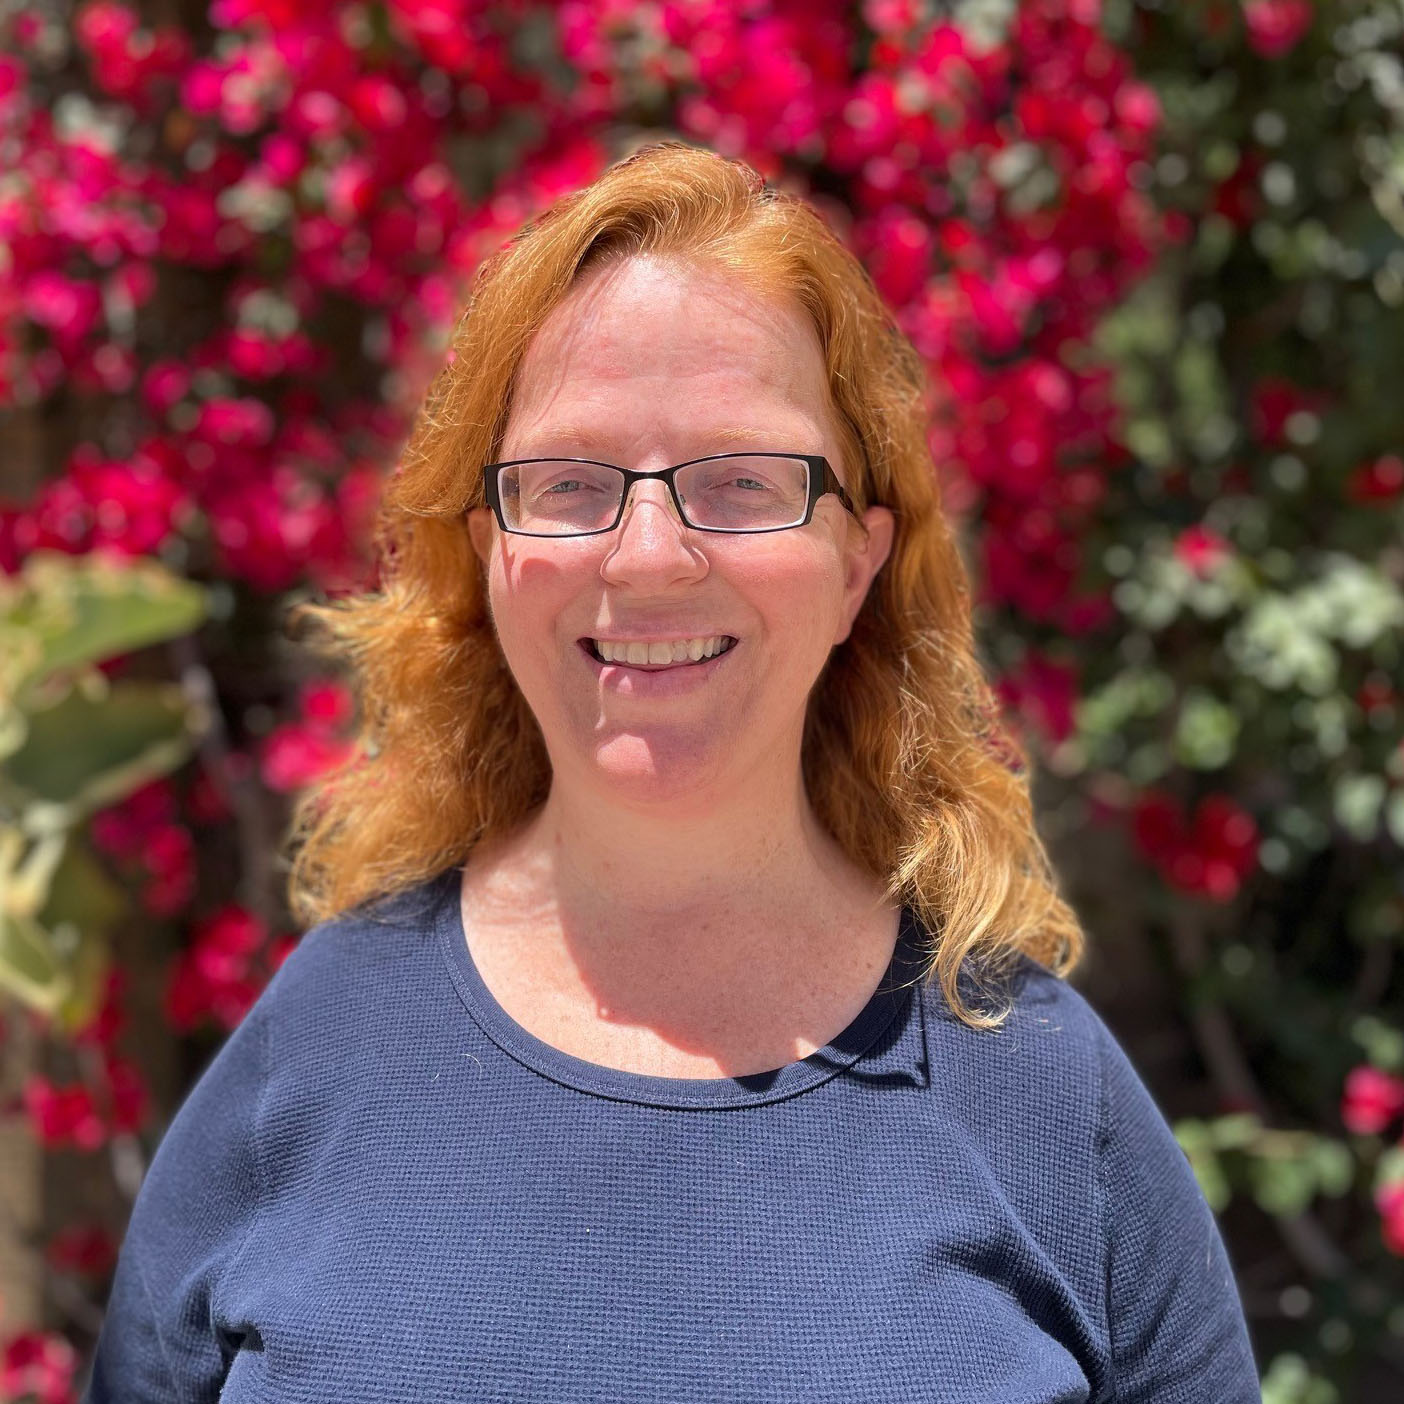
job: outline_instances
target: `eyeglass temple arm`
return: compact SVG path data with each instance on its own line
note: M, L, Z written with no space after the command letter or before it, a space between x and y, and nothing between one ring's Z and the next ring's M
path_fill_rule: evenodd
M856 506L838 478L828 460L823 459L823 481L822 486L824 491L832 491L838 496L843 506L853 515L857 518L858 514Z

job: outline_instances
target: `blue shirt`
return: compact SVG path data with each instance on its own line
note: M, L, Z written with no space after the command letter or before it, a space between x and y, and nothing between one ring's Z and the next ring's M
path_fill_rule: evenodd
M475 971L461 924L457 868L405 893L310 929L187 1096L153 1158L124 1237L86 1402L386 1404L390 1401L727 1401L1006 1404L1256 1404L1260 1396L1245 1324L1223 1243L1182 1151L1118 1045L1083 998L1032 960L1020 965L1013 1012L1000 1032L976 1031L953 1018L937 988L911 984L919 928L908 910L890 968L867 1006L829 1046L772 1074L702 1080L659 1078L605 1068L553 1049L508 1017Z

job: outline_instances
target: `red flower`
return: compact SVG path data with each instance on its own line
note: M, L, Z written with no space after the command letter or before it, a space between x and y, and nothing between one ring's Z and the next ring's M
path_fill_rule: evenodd
M110 1232L102 1224L71 1225L57 1232L50 1240L46 1249L46 1259L55 1268L79 1273L96 1278L102 1278L111 1270L116 1258L117 1244Z
M103 1000L86 1025L73 1034L73 1043L80 1045L90 1045L110 1048L127 1021L121 1005L121 997L127 985L127 974L119 967L113 965L107 972Z
M1404 1079L1367 1064L1354 1067L1346 1078L1341 1105L1341 1118L1348 1130L1358 1134L1380 1134L1404 1113Z
M1362 503L1392 500L1404 493L1404 459L1397 454L1389 453L1357 468L1351 475L1346 484L1346 496L1351 502Z
M104 1060L109 1129L112 1133L133 1133L139 1131L149 1119L151 1107L148 1090L137 1066L129 1060L110 1053Z
M166 990L165 1009L172 1026L181 1031L188 1031L206 1019L227 1030L235 1028L258 997L269 971L276 968L286 954L285 937L270 943L265 923L245 909L231 902L196 924L190 944L173 963Z
M1258 831L1251 817L1226 795L1210 795L1199 804L1192 821L1187 821L1179 805L1171 797L1152 791L1139 800L1133 815L1133 831L1140 848L1149 857L1166 881L1183 890L1217 901L1230 900L1257 863Z
M1065 739L1073 730L1073 711L1077 698L1076 674L1073 668L1037 653L1030 653L1018 669L1002 677L997 689L1002 703L1016 709L1054 744Z
M1244 14L1249 44L1257 54L1270 59L1280 58L1292 50L1311 28L1314 16L1311 0L1245 0Z
M1254 430L1262 444L1273 446L1285 443L1285 428L1287 420L1296 412L1321 413L1330 402L1329 396L1321 392L1309 392L1280 376L1268 376L1261 379L1254 388L1251 408Z

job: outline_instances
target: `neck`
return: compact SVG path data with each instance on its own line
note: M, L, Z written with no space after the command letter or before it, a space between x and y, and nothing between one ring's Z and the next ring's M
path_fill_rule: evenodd
M711 792L691 806L643 807L557 773L546 802L516 833L469 865L513 873L509 888L497 893L535 925L599 939L601 946L643 948L656 941L675 942L679 929L709 933L705 944L721 955L730 935L753 947L758 932L774 933L776 942L831 925L834 916L884 907L879 883L853 863L819 822L809 802L796 756L786 779L754 776L725 796Z
M553 891L560 914L592 928L606 916L611 927L646 937L650 932L677 931L679 921L700 920L728 927L728 918L745 914L748 927L784 912L802 920L805 909L822 904L824 890L853 881L850 866L816 819L797 773L793 784L778 795L752 786L723 803L710 802L704 811L670 812L666 817L556 785L522 836Z
M666 1044L667 1059L645 1047L642 1070L674 1068L677 1050L689 1050L709 1069L756 1071L804 1056L848 1024L865 1002L891 955L897 922L879 881L855 865L816 820L795 766L793 786L744 785L729 804L710 794L692 809L646 810L602 799L598 788L563 784L558 771L546 803L515 834L471 854L464 876L464 922L479 970L500 999L537 1023L537 1034L597 1062L639 1054L640 1039Z

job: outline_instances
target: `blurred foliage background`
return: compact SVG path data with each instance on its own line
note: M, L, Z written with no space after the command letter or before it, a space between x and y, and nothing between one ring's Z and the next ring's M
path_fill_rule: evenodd
M1271 1404L1394 1401L1404 1387L1404 859L1404 0L656 0L433 0L0 3L0 1205L0 1400L76 1398L129 1202L170 1111L292 945L276 852L289 794L343 756L356 700L284 631L290 602L375 587L369 517L481 259L534 211L643 141L674 135L741 157L813 200L860 255L932 370L932 456L979 588L979 624L1013 735L1033 767L1043 830L1092 942L1079 982L1107 1017L1170 1117L1226 1232Z

